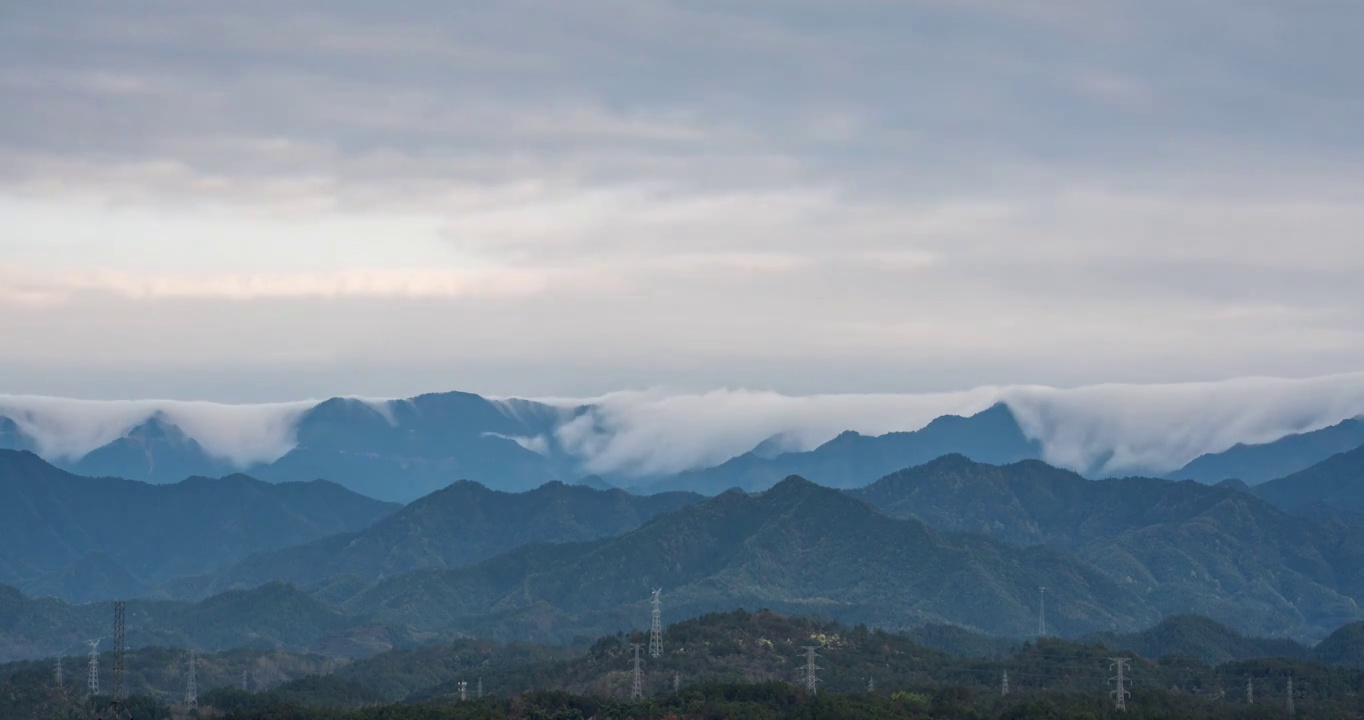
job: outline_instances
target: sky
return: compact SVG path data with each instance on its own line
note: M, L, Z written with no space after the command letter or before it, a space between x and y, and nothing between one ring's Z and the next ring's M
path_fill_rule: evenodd
M351 394L388 398L451 389L520 396L586 396L632 388L744 388L794 394L942 391L1003 384L1169 383L1255 376L1305 377L1364 370L1364 86L1363 5L1353 0L729 0L475 1L241 0L237 2L53 0L0 6L0 394L257 402Z

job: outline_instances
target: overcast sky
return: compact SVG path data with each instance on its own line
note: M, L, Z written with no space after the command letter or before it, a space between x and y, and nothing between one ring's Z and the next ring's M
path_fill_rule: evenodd
M104 398L167 397L251 401L352 394L397 396L449 388L517 395L589 395L622 388L762 388L790 393L940 390L989 384L1183 381L1254 375L1304 376L1364 369L1364 44L1364 5L1354 0L526 0L72 1L0 3L0 392Z

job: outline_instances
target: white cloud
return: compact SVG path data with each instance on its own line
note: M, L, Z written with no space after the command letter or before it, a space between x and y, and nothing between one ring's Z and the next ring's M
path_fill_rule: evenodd
M361 270L304 274L180 274L140 275L110 271L53 274L45 277L25 272L22 279L6 281L4 268L0 266L0 298L9 297L20 304L41 306L63 301L78 293L110 293L137 300L206 299L229 300L292 299L354 297L382 299L455 298L505 298L541 294L556 284L556 279L549 272L405 270Z
M871 435L918 429L942 414L971 415L1001 401L1011 407L1026 435L1042 444L1045 460L1062 467L1102 474L1174 471L1202 454L1220 452L1238 443L1266 443L1292 433L1316 430L1364 414L1364 373L1299 380L1248 378L1219 382L1155 385L1103 385L1066 389L1020 386L979 388L964 392L886 395L827 395L800 397L740 390L678 395L665 392L617 393L591 400L594 410L561 426L556 434L564 447L583 456L590 472L642 475L666 474L713 465L751 449L772 435L783 435L795 449L810 450L848 429Z
M38 452L48 458L77 459L95 449L126 435L128 431L160 413L187 435L197 440L210 455L230 461L241 467L277 459L294 447L296 422L317 403L308 401L251 405L237 405L201 402L144 400L136 401L97 401L60 398L0 395L0 415L14 420L22 432L35 440Z
M1238 443L1265 443L1291 433L1312 431L1364 413L1364 373L1303 379L1245 378L1218 382L1139 385L1101 385L1064 389L1036 386L987 387L943 393L789 395L744 389L682 394L663 390L613 393L599 398L540 400L550 406L504 398L499 405L517 417L552 426L557 445L582 461L584 471L642 476L671 473L718 464L780 434L787 449L810 450L847 429L873 435L918 429L945 414L970 415L1003 401L1012 409L1026 435L1041 442L1045 459L1058 466L1104 474L1173 471L1202 454L1223 451ZM14 419L48 457L75 458L113 440L160 411L212 454L244 467L276 459L293 447L297 423L315 401L250 405L168 401L94 401L0 395L0 415ZM549 438L501 436L537 453L549 453ZM384 411L386 402L369 398L368 403ZM566 410L582 406L589 410L575 416Z

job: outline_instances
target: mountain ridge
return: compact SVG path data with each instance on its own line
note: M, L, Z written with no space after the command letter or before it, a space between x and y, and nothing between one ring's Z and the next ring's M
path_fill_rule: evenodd
M701 496L685 493L667 493L648 496L633 495L619 489L601 490L554 481L520 493L499 492L476 482L463 480L425 496L362 530L320 539L295 547L281 549L246 557L197 591L203 593L279 579L306 584L343 577L380 578L421 569L442 569L473 564L526 545L550 542L579 542L617 535L635 528L657 516L699 501Z
M896 473L852 494L896 517L913 517L945 531L981 533L1017 545L1045 544L1066 551L1138 590L1166 614L1192 612L1230 623L1240 631L1289 633L1292 626L1305 636L1322 634L1343 623L1363 618L1364 583L1354 569L1364 566L1364 528L1320 525L1291 515L1261 499L1231 487L1148 478L1091 480L1032 459L1006 466L985 465L956 454Z
M713 494L734 487L749 491L761 491L785 477L795 475L816 480L829 487L848 488L868 484L897 470L917 465L945 454L958 453L986 462L1006 462L1043 456L1040 444L1025 435L1012 411L1002 402L970 417L947 415L936 418L919 430L870 436L847 430L810 451L770 454L767 440L752 451L710 468L686 472L664 479L651 481L646 487L655 490L685 490Z
M63 471L29 451L0 450L0 580L35 592L62 588L62 577L74 577L78 588L83 578L131 576L72 599L92 600L126 596L129 590L152 585L180 575L193 575L212 570L261 550L297 544L340 532L359 529L396 510L394 506L352 493L329 481L271 484L238 474L216 479L192 478L179 483L158 485L116 478L87 478Z
M1364 446L1364 418L1355 417L1318 430L1290 434L1268 443L1254 444L1239 443L1223 452L1206 454L1194 459L1180 469L1166 475L1171 479L1191 479L1211 484L1230 479L1241 480L1251 487L1302 471L1337 454Z
M672 612L689 616L739 605L810 611L898 626L956 621L986 629L1024 628L1036 621L1033 600L1037 584L1052 584L1062 596L1055 623L1065 629L1108 627L1151 615L1151 610L1134 595L1065 554L1045 548L1017 548L984 538L941 534L916 521L894 519L841 492L792 476L756 496L732 491L659 517L624 535L583 544L524 548L465 569L417 572L386 580L332 600L351 610L423 630L466 631L475 626L525 640L545 640L594 629L619 627L639 612L652 587L666 587ZM967 585L975 587L973 602L962 602Z

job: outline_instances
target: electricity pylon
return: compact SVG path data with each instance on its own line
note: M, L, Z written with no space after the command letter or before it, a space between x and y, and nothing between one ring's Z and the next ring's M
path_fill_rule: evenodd
M58 656L56 660L55 677L55 683L58 690L64 692L64 686L63 661L62 657Z
M1040 599L1039 606L1038 638L1042 638L1046 636L1045 597L1046 587L1039 587L1039 595Z
M642 700L643 694L641 644L630 644L633 651L632 683L631 700Z
M1002 673L1001 690L1001 696L1007 696L1010 692L1010 684L1007 670Z
M468 685L467 681L462 680L458 682L459 701L463 702L467 700L467 691Z
M1288 678L1286 696L1287 694L1287 714L1291 716L1295 715L1295 707L1293 681L1291 674Z
M656 659L660 658L663 652L662 643L661 600L661 589L654 589L652 597L651 626L649 646L649 657Z
M805 651L806 663L804 670L805 674L805 687L807 691L813 695L817 693L818 679L817 672L820 668L817 666L816 661L818 657L817 650L818 646L802 646Z
M1126 700L1132 695L1126 688L1126 681L1125 672L1127 663L1130 662L1128 658L1109 658L1112 664L1116 669L1116 673L1115 677L1109 680L1115 684L1115 689L1110 692L1115 702L1115 710L1122 712L1126 712Z
M100 643L100 639L88 641L90 647L88 672L87 681L87 691L90 696L96 696L100 694L99 675L99 670L98 666L99 660L98 646Z
M187 708L193 710L198 708L197 691L197 672L195 651L191 649L188 655L188 661L187 680L185 698L185 703Z
M1246 686L1246 701L1248 705L1254 703L1253 679L1248 676Z

